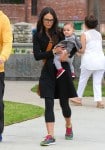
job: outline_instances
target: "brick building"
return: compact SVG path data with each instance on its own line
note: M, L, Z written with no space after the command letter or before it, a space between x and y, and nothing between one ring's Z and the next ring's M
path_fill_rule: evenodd
M87 14L87 9L88 3L87 5L87 0L54 0L22 0L21 3L22 4L9 4L13 1L12 0L7 2L7 0L1 0L0 3L0 10L3 10L9 17L11 21L11 23L22 22L27 22L32 23L36 21L37 19L38 14L40 13L41 9L47 6L50 6L54 8L56 12L59 19L60 20L83 20L85 15Z
M54 8L57 14L58 18L61 22L64 22L66 20L83 20L86 15L90 13L95 13L95 14L102 25L102 27L104 27L105 21L105 1L103 0L66 0L17 0L20 1L20 4L16 4L12 3L15 1L16 3L16 0L0 0L0 10L3 10L8 16L9 17L12 24L14 23L21 22L35 23L37 21L37 17L42 9L43 8L47 6L50 6Z

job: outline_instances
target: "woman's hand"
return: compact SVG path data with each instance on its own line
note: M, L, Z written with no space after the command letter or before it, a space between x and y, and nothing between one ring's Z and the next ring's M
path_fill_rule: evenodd
M54 47L53 51L54 55L56 53L57 54L61 54L64 49L64 47L62 46L56 46L58 47Z
M79 57L83 55L79 52L76 52L76 55Z
M60 55L60 61L63 62L67 61L69 56L71 55L67 52L66 48L64 51L63 49L63 53Z

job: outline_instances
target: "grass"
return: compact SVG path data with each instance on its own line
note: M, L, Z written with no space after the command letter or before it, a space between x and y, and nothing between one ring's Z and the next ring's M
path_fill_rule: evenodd
M84 92L84 97L89 97L93 96L93 91L92 84L92 80L90 78L87 84L86 88ZM103 85L102 88L102 96L105 97L105 85ZM76 89L77 89L78 83L78 79L76 79L73 81ZM33 86L31 90L34 92L38 91L37 90L37 85L34 86L34 88Z
M37 90L38 85L34 85L36 86L32 87L31 91L34 92L38 91Z
M88 81L84 92L84 97L91 97L92 96L93 98L93 86L92 79L88 79L90 80ZM105 85L102 85L102 96L105 97ZM74 79L74 84L77 90L78 84L78 79L76 79L75 81Z
M4 123L5 121L5 126L10 125L16 123L17 123L31 119L36 118L42 116L44 112L44 108L37 106L29 104L17 103L16 102L4 101L5 108L4 111L5 119Z

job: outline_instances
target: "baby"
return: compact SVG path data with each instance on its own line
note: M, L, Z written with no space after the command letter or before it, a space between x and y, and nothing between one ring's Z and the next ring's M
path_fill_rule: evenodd
M66 50L66 54L68 52L70 55L70 59L69 57L67 61L70 65L71 63L71 58L73 58L73 57L78 50L81 49L82 46L76 35L74 34L74 30L73 23L71 22L69 23L65 23L63 29L63 33L65 37L65 40L62 41L55 46L55 47L60 46L64 47L64 51L63 49L62 54L55 54L54 57L54 63L57 70L57 78L58 78L65 72L65 68L64 70L63 68L60 61L60 55L64 54Z

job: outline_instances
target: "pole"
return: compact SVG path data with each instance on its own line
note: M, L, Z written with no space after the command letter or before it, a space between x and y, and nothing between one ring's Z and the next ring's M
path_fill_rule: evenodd
M98 20L98 25L97 30L100 31L100 0L94 0L94 6L93 11L94 9L94 14Z

